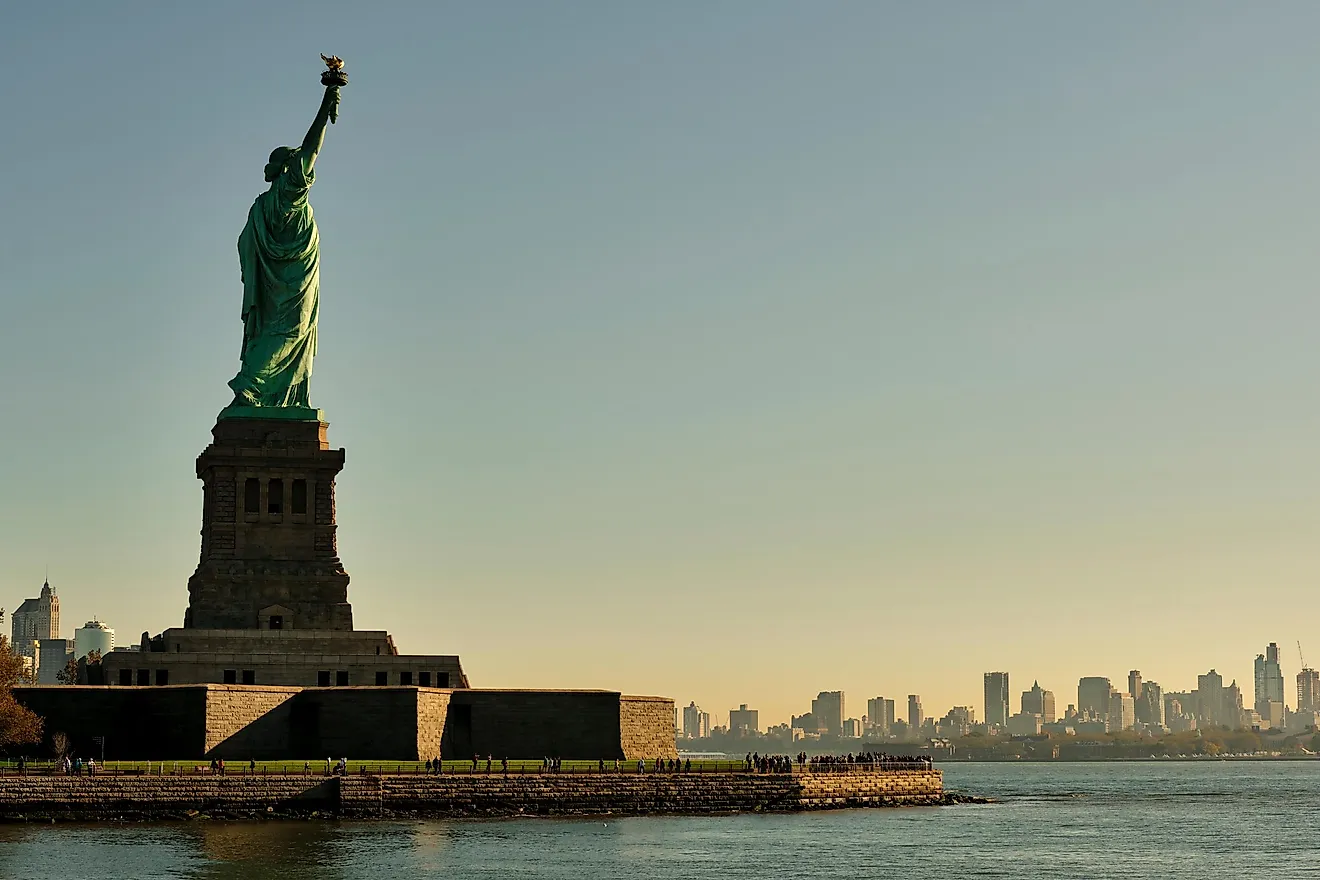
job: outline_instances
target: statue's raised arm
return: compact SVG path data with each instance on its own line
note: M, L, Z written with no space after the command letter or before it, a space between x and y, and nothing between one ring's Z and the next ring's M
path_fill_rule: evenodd
M327 122L333 122L337 117L337 110L340 99L339 87L335 85L327 85L321 105L301 145L300 154L305 172L310 172L314 166L318 154L323 144Z

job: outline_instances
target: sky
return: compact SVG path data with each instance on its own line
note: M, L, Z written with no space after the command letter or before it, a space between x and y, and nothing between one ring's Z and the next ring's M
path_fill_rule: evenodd
M10 7L0 42L0 604L12 609L49 575L62 600L65 635L95 614L129 643L181 623L199 547L201 489L193 470L238 364L241 290L235 244L272 147L299 143L320 101L318 52L343 56L350 77L311 192L322 245L320 341L311 393L348 461L338 483L339 544L358 627L389 630L404 653L459 653L473 686L607 688L698 702L719 721L746 702L769 724L806 711L817 691L843 689L857 718L869 697L920 694L928 714L982 702L982 672L1008 670L1013 701L1036 680L1070 704L1080 675L1143 676L1179 691L1212 666L1251 694L1252 658L1279 642L1291 694L1298 641L1320 659L1320 438L1317 276L1320 6L1310 3L797 2L547 3L49 3Z

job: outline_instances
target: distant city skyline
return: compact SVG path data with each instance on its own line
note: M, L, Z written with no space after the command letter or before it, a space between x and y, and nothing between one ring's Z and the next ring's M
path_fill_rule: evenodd
M1254 703L1244 702L1244 692L1235 679L1226 679L1214 668L1196 676L1196 687L1183 692L1171 689L1134 668L1128 671L1125 691L1103 676L1081 676L1071 693L1064 691L1062 697L1034 680L1031 688L1020 693L1014 711L1008 673L987 671L982 677L983 714L978 718L968 704L956 704L933 715L920 694L907 694L907 714L901 719L910 730L915 718L926 724L960 717L969 725L983 724L1011 734L1038 733L1042 724L1063 724L1068 717L1100 723L1099 730L1125 730L1144 726L1177 732L1200 723L1228 726L1282 727L1291 714L1313 713L1303 724L1314 728L1320 708L1320 671L1303 666L1301 654L1292 692L1283 674L1279 646L1273 641L1255 658ZM892 726L895 700L882 697L867 698L865 714L849 718L845 691L820 692L811 702L811 711L784 721L771 720L742 727L763 732L774 726L790 726L824 736L839 736L841 731L856 730L858 736L879 734ZM768 718L767 714L745 704L730 712L753 718ZM712 712L706 730L731 727L717 712ZM1023 729L1029 715L1036 716L1036 729ZM1177 716L1166 716L1172 704Z

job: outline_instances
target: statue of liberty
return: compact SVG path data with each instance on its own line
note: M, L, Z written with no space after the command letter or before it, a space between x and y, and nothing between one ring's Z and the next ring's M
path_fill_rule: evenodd
M324 140L327 122L336 122L340 86L347 83L338 58L330 58L321 80L326 87L319 110L299 148L280 146L270 154L264 176L270 187L253 202L238 242L243 291L241 315L244 326L240 372L228 383L234 394L234 401L220 416L292 416L291 408L310 409L309 384L316 350L319 301L319 235L307 194L315 179L314 165ZM285 408L285 412L252 413L249 408ZM295 417L311 417L305 411Z

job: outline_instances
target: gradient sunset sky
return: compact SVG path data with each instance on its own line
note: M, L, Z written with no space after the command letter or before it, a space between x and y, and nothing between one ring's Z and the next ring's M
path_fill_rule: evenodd
M598 687L695 700L719 719L745 701L769 724L807 710L817 690L843 688L858 718L868 696L922 694L927 714L981 701L982 672L1008 670L1014 699L1036 679L1071 704L1079 675L1144 676L1179 690L1213 666L1251 697L1251 658L1280 642L1292 703L1297 639L1320 661L1320 304L1314 291L1320 268L1320 4L970 2L316 3L25 3L6 10L0 56L0 606L37 594L46 565L63 601L65 634L96 614L126 643L181 623L198 551L201 491L192 471L238 364L241 290L235 243L272 147L299 142L319 103L319 52L343 55L350 78L311 193L323 244L320 345L312 391L348 461L339 483L340 548L359 627L390 630L405 653L459 653L476 687Z

